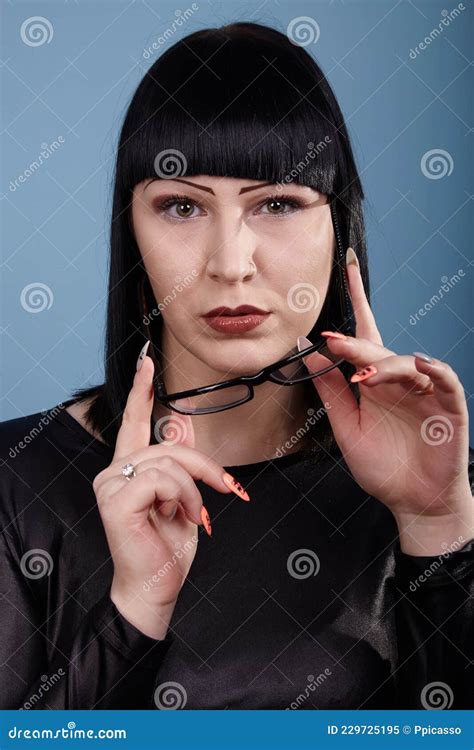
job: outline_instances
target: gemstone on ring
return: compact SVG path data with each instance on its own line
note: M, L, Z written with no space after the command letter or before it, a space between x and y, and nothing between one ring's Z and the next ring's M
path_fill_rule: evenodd
M126 478L129 482L130 481L131 477L135 477L136 475L135 469L133 464L132 463L128 463L122 467L122 473Z

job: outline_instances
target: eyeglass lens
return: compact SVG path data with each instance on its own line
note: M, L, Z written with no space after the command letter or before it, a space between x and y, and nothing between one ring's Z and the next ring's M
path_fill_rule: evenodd
M203 414L221 410L226 407L238 405L248 400L249 388L246 384L238 384L233 386L197 395L184 397L170 402L171 406L182 413L189 414ZM287 382L298 383L310 379L332 365L339 365L343 360L332 353L324 341L317 351L329 360L321 366L313 366L310 370L301 357L271 373L272 381L283 383Z

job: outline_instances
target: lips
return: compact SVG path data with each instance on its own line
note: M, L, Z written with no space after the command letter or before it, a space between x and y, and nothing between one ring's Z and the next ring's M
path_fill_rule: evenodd
M242 305L235 308L231 308L223 306L215 308L206 313L203 317L226 317L239 316L251 314L256 315L263 315L268 314L268 311L249 305Z

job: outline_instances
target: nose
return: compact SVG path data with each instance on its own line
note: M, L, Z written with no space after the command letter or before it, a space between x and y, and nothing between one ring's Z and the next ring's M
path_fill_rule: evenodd
M212 280L229 283L234 283L240 281L248 281L256 275L257 269L253 258L255 251L255 239L249 229L243 224L236 228L234 223L230 226L223 223L220 227L216 227L212 237L207 265L207 274Z

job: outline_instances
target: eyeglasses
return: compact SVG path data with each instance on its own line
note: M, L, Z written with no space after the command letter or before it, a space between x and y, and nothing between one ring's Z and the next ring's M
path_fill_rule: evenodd
M270 364L255 374L242 376L208 385L173 393L167 395L163 380L158 376L155 381L155 395L156 399L177 413L194 415L218 412L236 407L254 398L254 387L266 381L270 381L285 386L292 386L324 374L342 363L344 359L336 356L330 351L324 338L319 336L318 341L300 352L295 347L291 354ZM336 196L332 193L329 197L331 214L336 241L336 251L334 257L333 274L335 272L343 323L341 332L354 336L355 321L346 272L345 253L336 212ZM324 368L309 369L302 359L315 351L320 353L332 363ZM145 313L146 304L142 287L141 302L143 315L142 319L146 334L151 343L148 352L155 363L155 373L160 371L153 349L148 320L149 316Z

